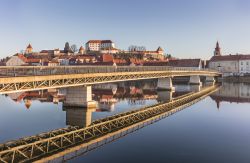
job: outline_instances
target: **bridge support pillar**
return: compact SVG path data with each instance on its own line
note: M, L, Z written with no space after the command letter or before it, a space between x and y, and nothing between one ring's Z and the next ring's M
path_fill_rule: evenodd
M172 79L170 78L158 78L157 89L160 90L165 90L174 91L175 89L172 84Z
M86 127L90 125L92 121L92 112L96 111L95 110L94 108L87 108L75 107L71 107L67 106L66 108L64 105L63 110L66 111L66 125L77 126L82 127Z
M214 84L215 82L215 80L213 76L206 76L206 78L205 82L210 84L210 83Z
M192 75L194 76L190 76L189 84L194 85L202 85L202 82L200 80L200 76L196 75Z
M158 94L157 100L160 102L168 102L172 101L172 99L173 91L157 91L157 96Z
M92 100L92 87L90 86L80 86L78 87L71 87L67 88L66 99L64 103L65 106L78 107L96 108L97 104L96 102Z
M190 91L197 92L199 92L201 89L202 85L195 84L191 84L190 87Z

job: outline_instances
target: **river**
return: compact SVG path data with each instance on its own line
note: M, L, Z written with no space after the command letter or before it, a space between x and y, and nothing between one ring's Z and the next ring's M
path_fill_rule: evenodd
M222 83L220 90L201 101L173 115L140 129L101 147L68 160L70 162L88 162L92 163L99 162L167 162L223 162L232 163L237 162L246 163L250 162L250 157L249 153L250 149L250 85L242 83ZM156 81L147 81L117 83L100 85L94 86L92 91L93 95L93 100L97 101L98 107L90 111L79 108L74 109L64 106L65 97L67 93L67 89L38 91L18 93L5 95L0 95L0 143L60 128L70 125L77 125L83 127L89 125L92 121L129 110L143 107L161 102L166 102L171 99L198 89L191 86L182 84L175 85L176 91L169 96L167 91L164 92L156 90Z

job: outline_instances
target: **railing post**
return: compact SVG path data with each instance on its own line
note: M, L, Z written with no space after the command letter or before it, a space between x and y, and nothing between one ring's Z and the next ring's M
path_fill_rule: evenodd
M15 71L15 67L13 67L13 76L16 77Z
M33 65L33 75L35 76L36 75L35 71L35 67Z

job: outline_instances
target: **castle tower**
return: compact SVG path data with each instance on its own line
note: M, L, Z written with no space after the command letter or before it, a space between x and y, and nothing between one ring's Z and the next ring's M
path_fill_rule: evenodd
M160 46L159 46L157 50L156 49L157 53L158 53L163 55L164 51Z
M218 41L217 41L215 50L214 51L214 56L221 56L220 47Z
M31 45L32 44L29 44L26 49L25 52L26 54L31 53L32 53L33 49Z
M85 51L82 45L79 50L80 55L81 54L84 54Z

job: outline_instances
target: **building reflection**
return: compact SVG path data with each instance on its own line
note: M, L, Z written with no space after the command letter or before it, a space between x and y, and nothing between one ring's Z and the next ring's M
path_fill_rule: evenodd
M27 109L31 109L32 103L36 101L58 104L62 105L62 110L66 112L66 125L77 126L84 127L90 125L92 121L92 112L113 112L117 103L121 101L127 101L127 104L132 107L135 105L145 105L147 100L154 100L158 102L168 102L176 97L190 92L192 89L180 89L180 91L157 91L157 82L151 81L146 82L142 81L143 82L126 82L106 84L101 84L92 86L83 86L58 89L42 90L29 92L8 94L8 95L13 101L24 104Z
M225 82L223 83L222 84L222 88L221 86L220 90L209 96L216 102L216 103L218 110L220 107L220 103L222 102L239 103L250 103L250 84L246 83L231 83Z
M43 90L27 92L13 93L6 95L8 96L14 101L18 103L24 103L27 109L29 109L31 106L33 101L39 101L43 103L47 102L57 104L60 102L63 102L65 98L65 94L62 94L62 91L64 90L50 89L48 90Z

